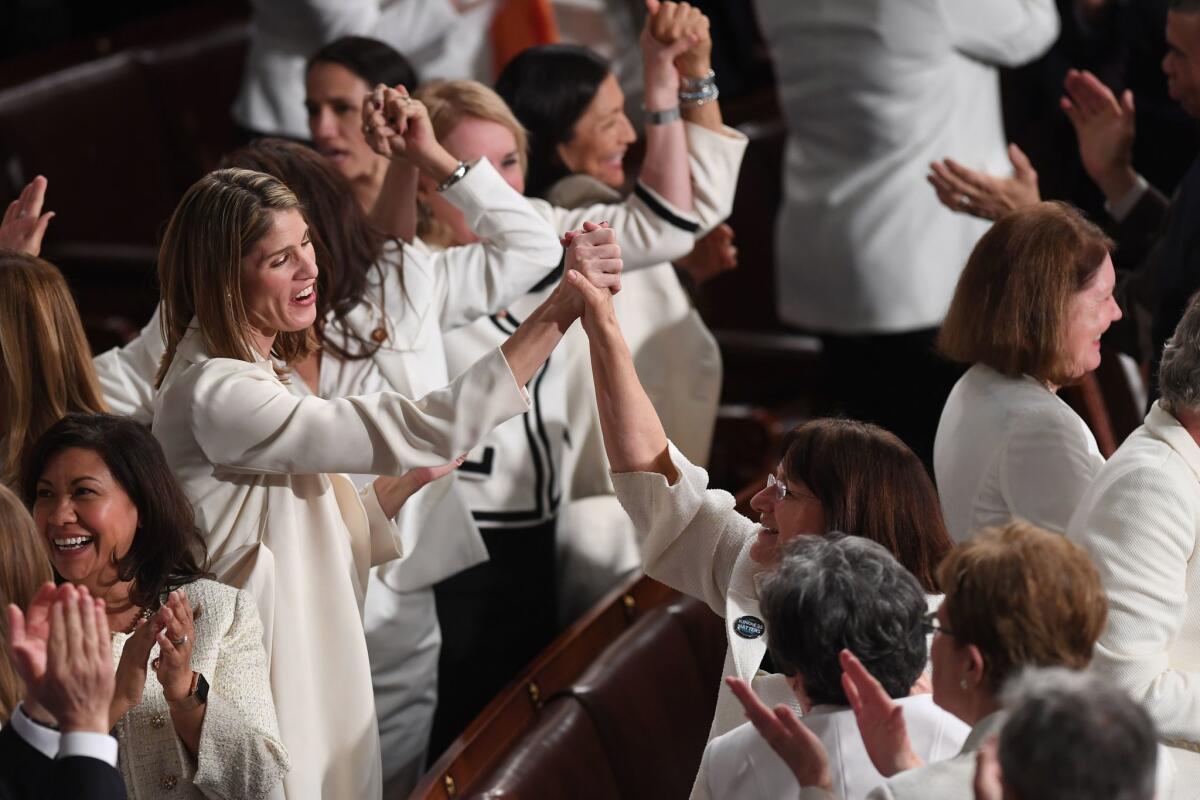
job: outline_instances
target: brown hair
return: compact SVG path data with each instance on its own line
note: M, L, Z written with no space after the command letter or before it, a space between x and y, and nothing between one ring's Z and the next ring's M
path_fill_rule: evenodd
M0 724L7 724L16 705L23 697L25 688L13 665L13 656L8 647L9 632L6 609L10 602L25 610L42 584L52 580L53 576L45 544L38 535L31 517L15 494L0 484L0 611L6 611L0 614Z
M5 432L0 438L0 482L15 485L23 456L39 435L58 419L72 411L98 412L106 409L91 360L91 354L71 292L58 269L42 259L15 251L0 250L0 406Z
M936 569L943 556L954 547L944 523L937 493L921 461L897 436L875 425L854 420L826 418L804 422L785 437L783 464L786 478L803 483L817 498L823 509L827 529L870 539L887 548L917 579L926 592L938 592Z
M443 142L464 119L473 118L498 123L513 133L520 167L523 174L528 172L528 134L504 100L491 88L475 80L433 80L421 86L413 96L426 105L436 138ZM448 242L450 237L446 231L437 230L441 225L432 215L426 204L419 205L418 235L431 241Z
M1093 278L1115 244L1073 207L1057 202L1043 202L1011 213L997 221L978 241L960 277L946 318L938 336L938 348L945 357L963 363L982 363L1007 376L1016 377L1024 373L1059 386L1071 381L1064 355L1065 330L1071 298Z
M315 253L320 267L317 279L317 317L319 325L331 315L336 322L344 322L346 315L362 302L372 271L376 273L375 282L382 290L383 278L380 260L388 237L372 223L355 198L348 182L325 158L304 145L278 138L262 138L237 150L223 158L222 166L253 170L276 177L293 190L309 218ZM332 350L339 358L352 360L372 357L380 347L379 343L363 339L348 325L340 324L340 332L348 339L349 348L344 348L321 337L322 347ZM396 262L403 264L403 248L396 248Z
M1107 599L1097 571L1086 552L1060 534L1051 533L1026 522L1018 521L987 529L955 549L943 560L938 573L944 591L947 626L957 646L974 644L984 657L986 686L996 693L1018 669L1031 666L1083 669L1090 663L1094 646L1107 619Z
M154 385L160 386L191 320L197 318L209 356L255 361L247 335L249 324L241 289L241 261L273 226L273 212L293 209L305 213L294 193L276 177L248 170L232 168L217 170L201 178L187 190L170 219L159 251L158 274L162 297L162 333L167 346ZM301 331L278 333L270 355L287 366L301 360L318 347L312 327Z

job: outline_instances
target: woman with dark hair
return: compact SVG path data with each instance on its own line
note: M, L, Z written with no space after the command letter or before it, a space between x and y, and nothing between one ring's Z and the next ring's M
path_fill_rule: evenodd
M871 424L834 420L814 420L799 427L789 439L780 466L750 503L760 517L757 524L736 512L731 494L708 488L708 474L688 461L668 439L638 377L608 296L583 285L572 274L567 280L585 296L584 329L589 337L602 429L617 495L643 540L644 569L649 576L701 599L726 620L728 648L723 674L744 679L776 703L794 704L794 695L782 676L761 672L772 634L761 615L761 581L778 566L781 548L798 536L827 534L836 523L842 532L875 541L888 549L916 577L932 606L940 585L935 579L937 565L951 549L932 483L918 457L893 435ZM743 722L742 709L722 684L709 739L726 732Z
M956 756L969 730L959 719L937 707L928 693L909 695L928 658L925 596L915 578L883 546L860 537L831 533L824 537L804 536L791 540L782 550L779 566L763 579L760 594L764 622L771 633L768 647L774 666L785 674L799 705L799 722L830 754L828 768L834 793L844 800L860 800L882 780L864 746L842 678L841 651L852 648L895 705L903 709L914 751L927 762ZM700 800L768 800L795 796L795 779L784 761L774 757L752 724L748 722L708 742L692 796Z
M150 431L130 419L107 415L70 414L49 428L38 440L25 461L21 485L56 574L105 601L115 657L120 659L111 717L120 745L122 772L131 797L181 785L188 797L282 797L281 779L290 765L279 734L262 643L262 628L252 596L207 578L204 542L195 526L192 508Z
M1020 209L996 222L978 241L959 279L951 304L938 336L938 346L947 359L972 365L950 391L941 415L934 444L934 469L948 529L957 541L965 541L981 528L1021 519L1063 534L1075 509L1104 460L1087 425L1056 393L1060 387L1078 381L1100 365L1100 337L1122 314L1113 296L1116 278L1109 252L1113 242L1077 211L1061 203L1046 202Z
M416 88L418 81L416 72L404 56L386 43L362 36L347 36L335 40L314 53L307 61L305 73L306 96L305 101L310 135L317 151L329 160L350 183L361 208L373 213L392 162L372 150L363 132L362 111L364 100L376 86ZM385 212L381 208L378 220L386 222Z

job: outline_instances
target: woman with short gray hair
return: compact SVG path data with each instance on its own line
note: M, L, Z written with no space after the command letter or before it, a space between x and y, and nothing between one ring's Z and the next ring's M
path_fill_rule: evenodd
M829 771L836 796L845 800L861 798L884 779L871 763L843 685L839 653L850 648L904 711L915 753L930 762L957 754L969 731L959 719L935 706L931 694L908 695L926 661L926 601L919 582L882 546L865 538L832 533L823 536L800 536L786 544L778 567L761 583L761 609L772 636L767 647L775 667L786 676L803 712L800 722L820 740L829 755ZM749 722L712 740L706 748L693 794L693 798L773 798L794 795L797 780Z
M1191 304L1164 349L1159 372L1160 396L1139 428L1119 447L1092 483L1069 524L1067 535L1087 549L1097 566L1112 610L1095 649L1094 668L1145 705L1177 766L1177 796L1200 783L1200 559L1193 557L1200 545L1200 305Z

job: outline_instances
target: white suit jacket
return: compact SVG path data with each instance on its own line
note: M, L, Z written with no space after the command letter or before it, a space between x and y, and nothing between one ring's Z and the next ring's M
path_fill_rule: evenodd
M210 686L197 756L191 755L176 735L162 688L153 669L148 667L142 701L117 722L115 733L119 742L119 764L130 799L161 797L168 786L179 787L172 796L193 798L214 797L258 799L283 797L281 778L289 769L289 758L281 740L262 642L262 630L254 600L248 593L210 580L200 580L182 587L193 609L203 608L195 624L195 640L192 646L192 668L204 675ZM118 662L130 635L118 632L113 638L114 665ZM148 663L160 654L156 643L151 651Z
M443 194L460 209L483 242L433 253L421 245L386 244L381 264L382 280L374 270L364 300L345 317L345 325L362 339L371 343L379 333L386 337L372 358L391 390L415 399L450 383L442 332L501 309L525 292L560 262L563 251L553 230L520 194L511 189L486 159L479 160L460 181ZM405 503L397 518L397 525L420 536L421 545L406 559L381 567L381 578L399 592L427 587L488 557L476 527L456 488L454 473L424 488ZM153 418L153 381L165 348L157 312L135 341L122 348L115 348L93 359L104 396L111 409L149 425ZM336 324L326 330L330 337L341 336ZM475 414L475 408L462 408L461 414Z
M936 326L945 314L961 268L987 223L943 208L924 179L930 162L950 156L972 168L1000 175L1010 171L1003 132L997 66L1015 66L1036 58L1057 39L1059 23L1054 0L755 0L762 29L773 58L789 134L784 163L784 199L776 229L780 318L793 324L829 333L893 333Z
M377 797L381 791L379 743L361 615L368 567L410 552L413 531L399 531L386 519L370 487L361 497L341 472L398 475L414 467L442 464L471 447L486 430L527 408L526 398L498 349L449 386L415 402L393 392L331 400L295 397L276 375L270 359L254 363L209 356L195 323L180 344L155 402L153 430L193 507L218 579L252 592L258 604L282 737L293 763L284 785L289 797L309 797L318 785L326 798ZM460 414L459 408L475 408L474 414Z
M709 742L703 756L694 796L703 800L738 800L754 798L769 800L795 796L799 789L795 776L750 723L746 723ZM843 800L864 800L870 790L884 781L867 754L852 710L847 707L815 706L800 721L820 739L827 752L834 794ZM903 707L907 727L915 752L926 762L940 761L958 753L969 733L968 727L957 718L936 706L929 693L900 699L896 702Z
M939 495L949 533L958 542L966 541L984 527L1003 524L1019 518L1055 532L1065 532L1071 516L1104 460L1086 423L1058 396L1032 377L1009 378L982 364L975 364L959 379L948 397L939 422L934 447L934 466Z
M1200 551L1200 446L1175 418L1156 402L1142 425L1122 444L1095 478L1070 523L1067 536L1087 549L1097 567L1109 599L1108 622L1096 646L1093 666L1145 705L1178 766L1176 797L1196 797L1200 778Z

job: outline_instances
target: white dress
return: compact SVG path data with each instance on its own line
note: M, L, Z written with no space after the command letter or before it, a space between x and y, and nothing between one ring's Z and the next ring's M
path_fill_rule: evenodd
M976 364L961 377L948 397L940 419L934 445L934 470L944 516L950 536L959 542L968 540L983 528L1022 519L1054 532L1064 533L1073 512L1104 461L1090 429L1068 404L1032 377L1009 378L984 365Z

